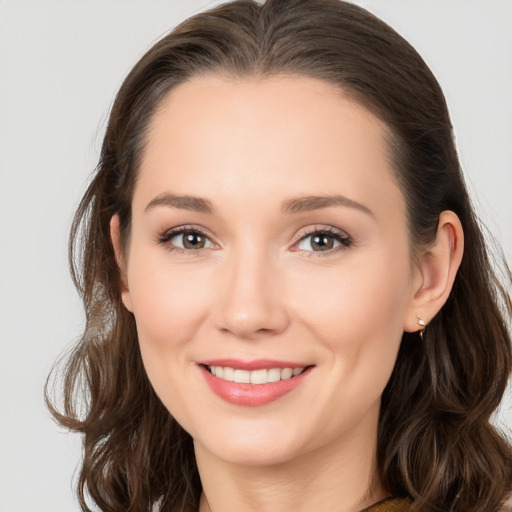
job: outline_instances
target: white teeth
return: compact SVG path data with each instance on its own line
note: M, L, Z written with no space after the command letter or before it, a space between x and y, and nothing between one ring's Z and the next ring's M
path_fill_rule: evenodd
M241 383L250 383L250 372L245 370L236 369L234 372L234 382Z
M276 382L280 380L281 378L281 369L277 368L273 368L269 370L268 371L268 382Z
M286 368L281 370L280 378L281 380L285 380L291 378L293 373L293 370L290 368Z
M257 370L250 372L251 374L250 380L251 384L260 384L267 383L268 381L268 370L264 369L260 370Z
M262 369L250 371L246 370L236 369L230 367L212 366L208 366L211 374L224 380L239 383L264 384L273 382L277 382L280 380L286 380L299 375L304 371L305 367L295 368L278 368Z
M228 367L224 367L223 369L223 373L218 377L225 379L224 380L230 381L234 381L234 374L235 372L233 368ZM221 367L217 367L217 369L219 368L223 368Z

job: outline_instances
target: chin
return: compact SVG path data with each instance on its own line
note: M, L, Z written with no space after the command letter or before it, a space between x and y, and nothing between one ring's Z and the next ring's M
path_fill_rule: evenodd
M283 449L269 443L256 443L251 445L234 442L224 445L218 444L211 449L214 456L230 464L242 466L256 466L260 467L280 465L286 463L294 458L294 452L289 450Z
M264 425L255 425L253 421L251 424L239 425L230 427L226 426L221 427L217 430L212 428L204 438L195 437L196 450L205 450L217 458L231 464L247 466L270 466L282 464L301 456L309 450L301 440L299 436L294 436L289 424L279 422L279 425L268 425L266 421Z

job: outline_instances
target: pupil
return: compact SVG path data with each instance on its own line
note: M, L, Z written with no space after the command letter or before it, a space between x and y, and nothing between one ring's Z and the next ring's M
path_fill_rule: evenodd
M333 248L334 243L333 238L326 235L317 235L312 238L312 247L317 250L322 251L328 250Z
M185 248L194 249L200 248L204 247L205 243L205 241L203 237L199 234L193 232L189 232L184 234L184 241L183 243Z

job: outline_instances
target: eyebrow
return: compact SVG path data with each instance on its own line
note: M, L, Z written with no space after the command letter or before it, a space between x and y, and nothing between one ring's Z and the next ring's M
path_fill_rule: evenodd
M367 207L355 201L340 195L332 195L328 196L307 196L289 199L282 204L282 212L288 214L296 214L331 207L346 207L355 209L374 217L373 212ZM186 195L182 196L170 193L162 193L149 202L144 211L147 212L158 206L162 206L171 207L208 214L213 214L215 211L213 204L207 199Z
M331 207L346 207L355 209L374 217L374 213L367 207L349 198L339 195L330 195L328 196L308 196L290 199L284 203L282 209L283 213L294 214Z
M158 206L162 206L173 207L197 212L199 213L212 214L215 210L212 203L208 200L201 198L190 196L182 196L169 193L162 193L149 202L144 211L147 212Z

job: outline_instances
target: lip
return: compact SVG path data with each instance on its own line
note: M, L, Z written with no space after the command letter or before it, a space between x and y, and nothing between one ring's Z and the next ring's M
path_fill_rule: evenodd
M295 368L311 366L312 365L306 363L285 361L280 360L260 359L248 361L230 358L223 359L216 359L201 361L198 363L205 366L219 366L250 371L263 369L276 368Z
M314 366L302 364L280 361L264 360L244 361L229 359L215 359L217 360L202 361L198 366L206 382L214 393L222 399L231 404L242 406L263 406L276 400L299 387L310 374ZM209 372L206 366L221 366L247 370L255 370L269 368L290 368L306 367L300 375L284 380L263 384L249 384L232 382L216 377Z

